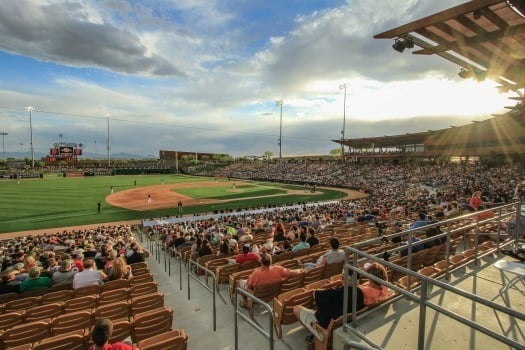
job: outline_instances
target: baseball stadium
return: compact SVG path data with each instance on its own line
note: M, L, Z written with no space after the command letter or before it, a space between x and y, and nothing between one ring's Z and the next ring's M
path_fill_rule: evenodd
M153 160L110 159L108 116L107 159L84 158L82 144L61 142L52 145L48 154L40 159L4 161L0 174L0 249L3 287L0 296L0 350L138 349L142 350L217 349L338 349L525 349L525 94L525 2L517 0L473 0L404 24L397 17L390 21L400 26L376 34L372 39L390 40L395 53L385 49L383 55L411 53L438 59L458 68L461 78L495 81L500 89L512 93L509 111L467 124L422 132L345 138L329 140L339 152L334 155L310 156L258 156L233 157L227 154L164 147ZM423 58L412 56L408 59L415 62Z

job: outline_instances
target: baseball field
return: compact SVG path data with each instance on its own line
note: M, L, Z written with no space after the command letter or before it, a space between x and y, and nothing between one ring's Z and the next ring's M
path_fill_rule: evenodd
M178 203L181 202L184 215L208 213L229 209L238 209L278 204L332 200L352 197L352 192L325 188L319 188L313 193L306 187L281 184L176 175L155 175L127 176L104 176L65 178L57 176L40 179L4 180L0 181L0 233L23 231L137 220L158 217L176 216L178 212Z

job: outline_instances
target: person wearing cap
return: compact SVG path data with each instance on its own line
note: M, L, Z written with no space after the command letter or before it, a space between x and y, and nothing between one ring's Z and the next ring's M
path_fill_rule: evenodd
M52 283L50 278L46 277L40 277L40 273L41 269L37 266L33 266L29 271L29 279L24 281L20 285L20 290L19 288L20 293L27 291L51 287Z
M259 254L255 253L250 250L250 244L247 243L243 245L242 249L242 253L237 254L236 258L235 259L235 263L237 263L241 264L245 262L251 261L255 261L259 262L261 260L261 256Z

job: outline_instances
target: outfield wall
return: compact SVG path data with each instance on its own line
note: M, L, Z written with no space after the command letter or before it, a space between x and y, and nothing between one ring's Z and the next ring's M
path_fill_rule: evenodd
M225 213L213 214L209 214L205 215L168 218L151 219L147 220L142 220L142 227L150 227L158 225L173 224L184 222L199 220L215 219L219 219L225 217L259 214L270 212L274 212L277 210L282 210L299 209L304 207L309 208L313 208L322 205L327 205L336 204L340 201L324 201L326 202L310 203L300 205L296 205L277 207L248 210Z

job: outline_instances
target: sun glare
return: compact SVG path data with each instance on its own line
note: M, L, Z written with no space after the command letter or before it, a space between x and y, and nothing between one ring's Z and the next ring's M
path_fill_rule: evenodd
M379 83L362 87L352 86L352 93L349 100L347 113L358 119L375 120L397 119L421 116L462 116L466 117L484 115L488 118L491 114L502 110L508 102L507 95L499 93L494 82L456 81L441 79L427 79L415 81L394 82L385 84Z

